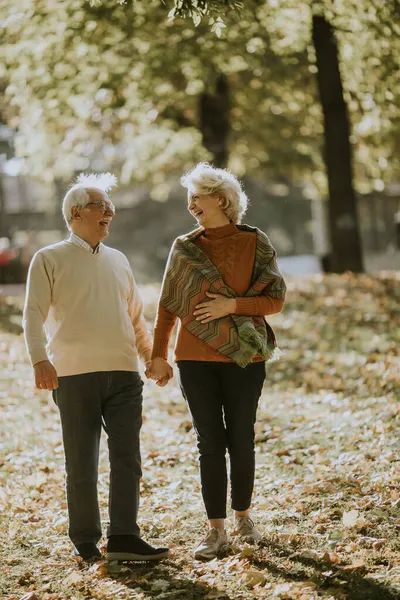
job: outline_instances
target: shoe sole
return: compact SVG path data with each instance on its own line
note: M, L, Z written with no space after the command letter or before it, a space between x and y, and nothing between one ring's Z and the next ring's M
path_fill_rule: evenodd
M106 556L108 561L156 561L161 560L168 557L169 551L164 552L152 555L142 555L133 553L123 552L108 552Z
M70 555L75 558L78 557L85 561L86 562L93 562L100 561L104 558L103 557L102 555L98 555L96 554L88 557L84 557L80 554L74 552Z
M217 558L225 553L229 547L229 541L228 543L223 545L216 553L211 556L209 555L205 555L198 553L194 553L193 555L194 559L199 560L212 560L215 558Z
M217 553L212 556L207 556L199 554L194 554L194 559L197 560L206 561L210 561L218 557Z

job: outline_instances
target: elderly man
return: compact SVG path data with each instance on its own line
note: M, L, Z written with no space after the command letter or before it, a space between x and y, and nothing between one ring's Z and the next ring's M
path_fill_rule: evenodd
M109 234L109 227L116 210L106 192L117 183L113 174L81 176L64 197L62 214L71 233L67 240L44 248L37 252L30 265L23 322L26 342L34 370L36 387L51 391L60 413L65 454L69 531L75 554L88 561L102 557L96 544L102 535L97 493L99 443L102 426L108 437L110 469L109 519L107 555L108 560L158 560L168 556L168 549L152 547L139 537L137 521L141 467L139 437L142 420L142 381L138 371L138 356L147 364L151 356L151 341L142 312L142 304L128 260L121 252L101 244ZM43 328L48 342L45 346Z

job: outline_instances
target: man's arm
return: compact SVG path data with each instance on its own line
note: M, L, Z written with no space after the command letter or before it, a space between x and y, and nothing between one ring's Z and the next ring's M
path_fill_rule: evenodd
M48 358L45 346L44 337L43 326L48 314L51 302L52 278L49 265L46 264L44 257L42 253L37 253L31 262L28 274L26 294L23 316L23 323L24 335L26 344L32 365L34 369L36 386L40 389L45 389L52 390L58 387L57 373L54 367Z
M143 315L143 305L138 288L134 279L132 272L130 272L131 280L131 287L128 299L128 311L135 333L137 350L141 359L145 364L149 363L151 359L152 343L149 331L148 330L146 322Z

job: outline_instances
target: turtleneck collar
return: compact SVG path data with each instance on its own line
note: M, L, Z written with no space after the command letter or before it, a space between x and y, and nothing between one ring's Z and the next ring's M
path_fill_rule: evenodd
M203 231L203 235L207 238L219 239L230 236L237 233L238 229L234 223L230 223L219 227L211 228L205 228Z

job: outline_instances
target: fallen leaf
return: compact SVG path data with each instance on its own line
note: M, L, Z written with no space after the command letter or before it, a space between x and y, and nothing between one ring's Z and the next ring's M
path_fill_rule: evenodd
M68 586L73 585L82 581L82 577L80 573L78 572L73 572L67 576L63 581L63 585L65 585L68 589Z
M291 449L289 448L285 448L287 449L281 449L276 452L277 456L289 456L291 453Z
M322 561L327 562L332 564L336 564L340 562L340 558L336 552L326 552L322 555L321 559Z
M300 556L303 558L305 558L315 560L319 560L320 556L318 551L311 549L305 549L300 552Z
M170 586L171 585L169 581L158 579L155 580L151 582L151 586L152 590L157 591L165 592Z
M239 557L242 558L246 558L250 557L254 555L256 551L256 548L253 546L245 545L240 553Z
M355 524L357 520L359 515L359 511L357 510L350 510L352 511L345 512L343 513L342 522L344 526L350 527Z
M342 571L352 571L363 570L366 566L364 561L363 559L359 559L349 565L345 565L340 567Z
M225 598L227 597L227 593L222 590L210 590L204 597L205 599L210 600L217 600L221 598Z
M249 570L244 572L239 580L249 587L254 587L257 585L262 585L266 582L266 578L262 572L253 570Z
M375 551L379 550L386 544L386 540L384 539L379 539L374 542L373 542L372 546Z

